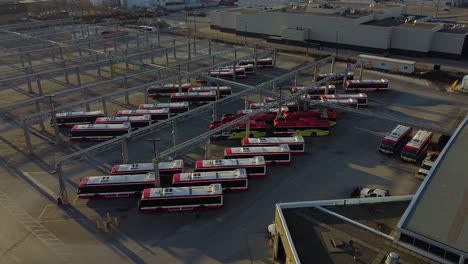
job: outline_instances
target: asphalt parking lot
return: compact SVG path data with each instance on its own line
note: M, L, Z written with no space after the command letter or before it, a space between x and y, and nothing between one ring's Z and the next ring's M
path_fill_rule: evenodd
M0 216L1 229L0 246L3 263L25 263L33 261L37 263L83 262L144 263L154 262L165 263L272 263L271 254L265 234L266 226L274 220L274 203L347 197L355 186L378 185L388 189L393 195L413 194L421 182L413 176L417 169L416 165L402 162L398 156L384 156L377 151L380 139L398 124L385 120L346 113L339 116L337 125L333 127L330 136L307 139L307 154L293 157L291 167L269 167L267 178L250 180L247 193L225 193L225 208L215 211L145 214L138 213L135 199L85 201L75 200L76 185L83 176L105 174L111 166L122 161L119 147L103 153L89 161L81 161L66 166L67 185L72 205L63 210L42 196L39 189L32 189L25 172L53 191L58 191L56 175L52 173L55 161L74 149L89 147L89 143L63 147L44 144L37 155L29 155L9 141L2 140L1 165L0 206L8 207L4 201L9 201L34 219L36 226L48 231L52 236L38 236L33 229L27 227L16 209L7 209L9 217ZM428 81L382 73L365 71L364 78L389 78L391 91L368 95L371 99L369 110L380 111L408 117L419 117L447 126L456 126L458 119L466 114L468 107L465 96L450 93ZM160 137L158 149L162 151L172 147L172 128L164 128L151 135L132 142L129 147L129 162L149 162L153 155L152 144L146 139ZM260 70L256 76L248 78L241 82L251 85L256 85L278 76L311 59L302 56L279 54L277 68ZM212 115L207 112L178 122L178 143L188 140L206 131ZM236 145L239 141L213 142L209 146L190 150L182 156L187 166L187 170L192 170L193 160L219 158L225 145ZM119 219L119 227L111 227L107 232L97 228L96 220L104 220L107 213ZM218 114L233 113L244 106L242 99L218 107ZM309 82L311 77L305 75L300 77L300 82ZM251 95L249 101L259 100L260 95ZM327 72L330 66L324 66L320 72ZM284 84L285 92L292 84ZM338 64L337 69L343 69L344 65Z

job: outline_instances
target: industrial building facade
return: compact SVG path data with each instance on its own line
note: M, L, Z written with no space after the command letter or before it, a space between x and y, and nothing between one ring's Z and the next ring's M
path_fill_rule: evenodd
M455 59L466 58L468 54L468 31L464 26L429 22L430 17L405 15L405 6L397 6L380 10L362 10L328 6L322 7L309 5L291 6L280 8L243 8L210 12L210 18L211 28L240 35L246 35L266 38L270 41L307 47L332 47L384 54L392 53L397 54L407 54L411 56L431 56Z

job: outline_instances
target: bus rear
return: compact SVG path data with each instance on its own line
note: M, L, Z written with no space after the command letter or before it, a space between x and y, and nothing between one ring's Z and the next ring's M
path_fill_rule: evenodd
M157 121L167 119L171 116L170 112L168 108L164 108L160 109L146 109L126 110L121 110L117 111L116 116L133 116L150 115L152 121Z
M419 130L413 137L404 147L402 150L401 154L401 158L405 161L411 162L415 162L423 156L429 145L433 135L433 133L428 131L423 130Z
M247 171L243 168L230 171L220 171L202 172L184 173L180 173L174 174L173 178L172 187L185 186L203 186L218 183L222 185L223 190L242 191L246 191L248 187Z
M410 138L412 132L412 128L406 126L400 125L399 125L393 129L390 133L383 138L381 142L379 147L379 151L385 154L393 154L398 151L407 143Z
M121 175L99 176L92 176L83 178L80 182L77 193L78 198L85 199L117 198L126 197L138 197L144 189L154 187L155 183L155 177L154 173L147 173L145 174Z
M224 149L224 155L225 159L247 158L251 158L257 156L263 156L267 164L274 165L285 165L289 166L291 161L291 153L290 149L288 145L283 144L278 146L258 147L229 147Z
M80 125L76 125L70 130L69 137L71 141L102 141L109 140L115 137L121 136L130 132L131 128L129 123L122 124L100 124Z
M380 91L384 91L388 90L388 84L389 84L387 79L382 79L378 80L352 80L346 81L345 88L346 92L369 92Z
M184 164L183 160L175 160L167 162L159 162L159 168L160 180L161 186L170 186L172 182L172 178L173 174L178 173L182 173L184 170ZM141 174L150 172L154 172L154 167L152 163L137 163L133 164L124 164L114 165L111 170L110 175L120 175Z
M303 136L295 136L293 137L277 137L255 138L243 138L241 142L243 147L267 146L279 146L283 144L288 145L292 154L303 154L305 151L305 142Z

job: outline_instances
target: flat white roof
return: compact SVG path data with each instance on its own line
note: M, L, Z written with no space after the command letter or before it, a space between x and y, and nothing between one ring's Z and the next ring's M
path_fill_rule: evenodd
M468 254L468 161L468 117L466 117L447 144L429 173L422 184L400 222L399 226L403 232L406 230L417 234L430 241L432 240Z

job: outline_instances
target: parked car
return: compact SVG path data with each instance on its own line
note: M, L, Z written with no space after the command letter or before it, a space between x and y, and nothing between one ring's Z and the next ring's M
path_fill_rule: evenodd
M416 177L420 179L424 179L426 177L440 153L438 152L429 152L426 157L421 164L421 166L416 175Z
M388 190L378 189L380 188L361 187L356 187L351 194L351 198L359 198L378 197L383 197L390 196L390 192Z

